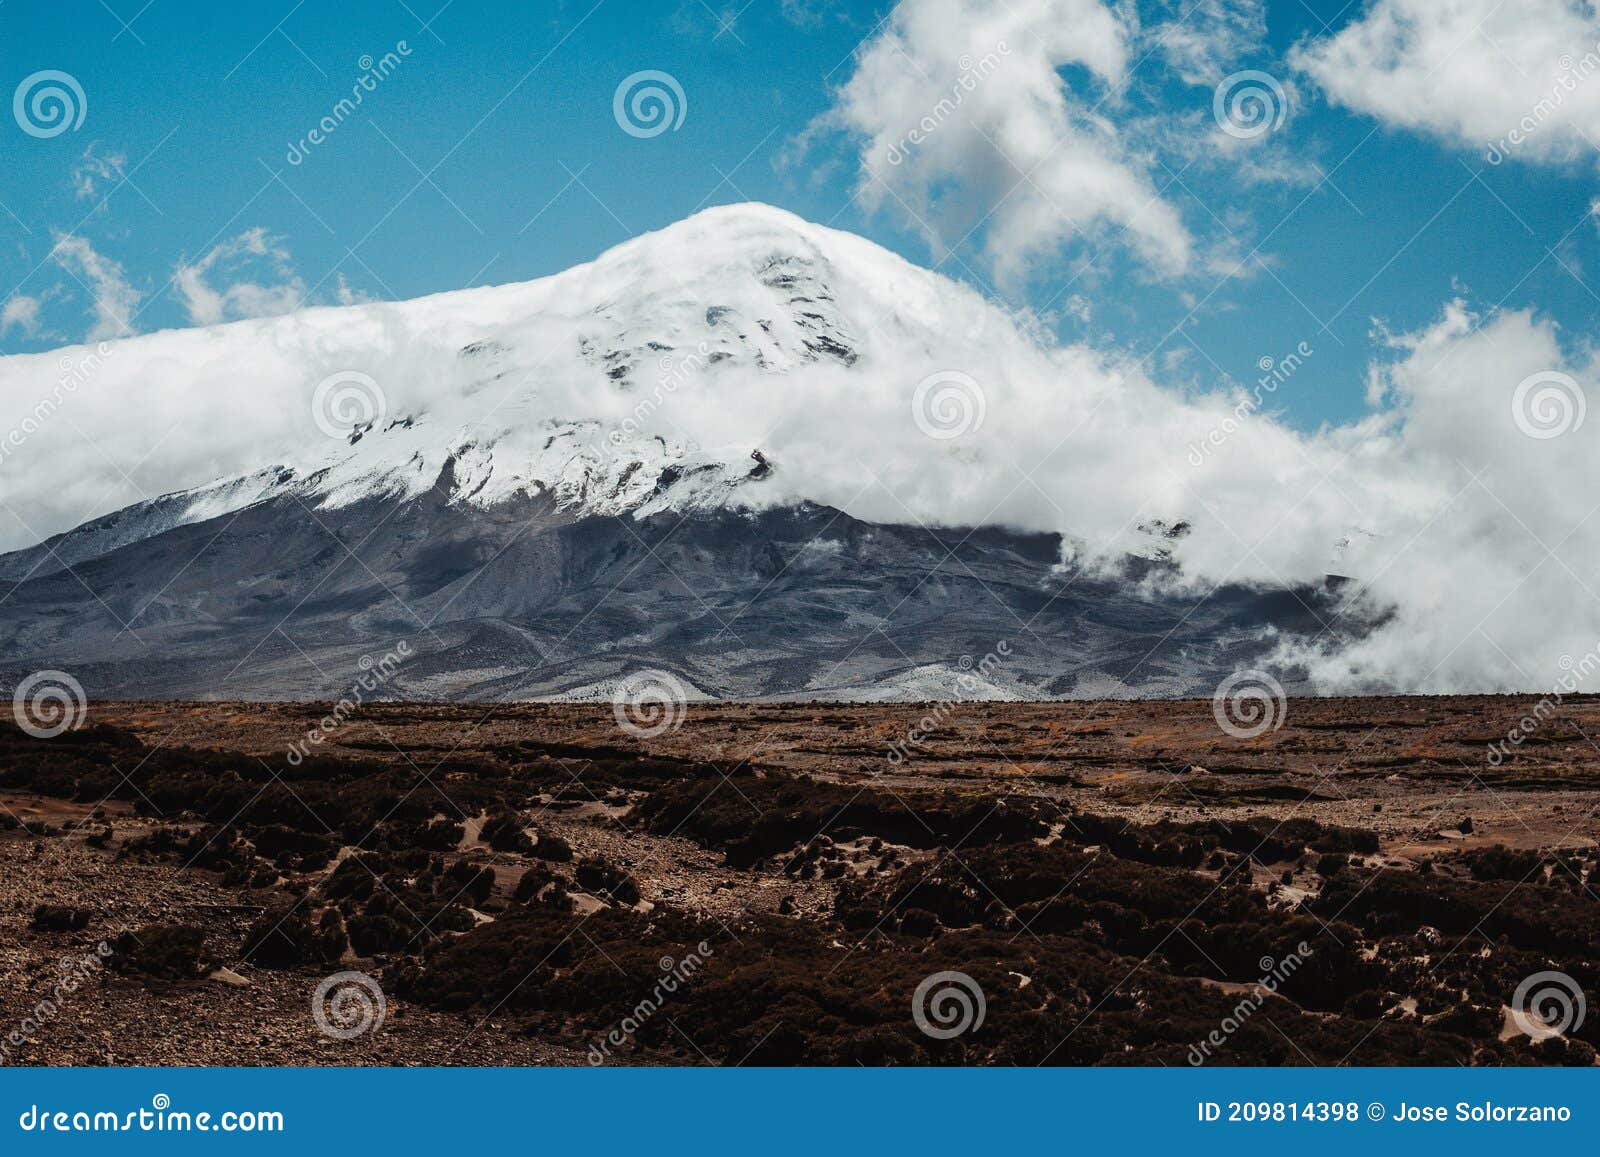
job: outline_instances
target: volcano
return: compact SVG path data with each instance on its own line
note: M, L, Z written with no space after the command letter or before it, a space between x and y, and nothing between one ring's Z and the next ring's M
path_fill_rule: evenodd
M1262 659L1284 635L1318 635L1337 617L1337 595L1325 584L1183 583L1178 557L1190 527L1177 518L1147 517L1095 550L1046 518L1017 517L1015 503L990 516L981 480L1009 471L1040 510L1057 502L984 428L1020 364L1040 356L1024 324L967 286L906 262L870 242L762 205L716 207L539 281L154 334L33 359L40 382L73 364L84 381L1 465L19 522L68 524L0 556L0 678L15 682L42 668L69 670L93 695L123 698L338 698L357 674L404 642L405 661L385 670L383 697L422 699L602 698L638 670L665 671L692 696L936 700L1209 694L1221 676ZM127 414L133 457L161 459L155 476L180 485L76 522L58 488L29 490L30 455L94 454L69 432L71 407L92 405ZM160 457L165 421L209 435L177 458Z

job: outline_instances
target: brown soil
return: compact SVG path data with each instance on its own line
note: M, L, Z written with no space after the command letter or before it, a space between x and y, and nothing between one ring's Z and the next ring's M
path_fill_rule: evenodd
M1590 886L1600 825L1600 699L1571 698L1498 761L1488 752L1533 705L1517 697L1291 700L1282 727L1245 741L1220 730L1209 701L955 705L902 763L888 757L929 705L692 704L679 727L643 740L620 728L609 705L366 705L301 762L286 758L328 704L95 704L82 728L48 741L0 725L0 1048L10 1063L95 1064L1049 1063L1191 1064L1200 1041L1207 1063L1593 1063L1600 1016L1543 1040L1502 1032L1516 987L1534 973L1557 971L1600 994L1600 897ZM345 1041L322 1032L311 1014L317 984L340 970L367 973L384 994L383 1026ZM960 971L984 994L984 1022L947 1039L919 1030L911 1003L925 977ZM54 992L64 967L105 945L109 954L73 992ZM1294 957L1294 971L1263 987L1267 967Z

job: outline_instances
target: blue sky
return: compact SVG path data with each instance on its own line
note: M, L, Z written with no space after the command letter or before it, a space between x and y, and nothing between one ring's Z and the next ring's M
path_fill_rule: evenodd
M7 119L0 179L1 352L35 351L85 339L111 315L138 332L317 303L386 298L540 277L711 204L755 198L860 234L1040 314L1060 336L1148 355L1165 382L1208 387L1256 379L1258 362L1306 343L1317 352L1275 404L1301 429L1362 414L1367 363L1393 354L1374 339L1374 318L1396 335L1423 330L1458 296L1480 310L1534 308L1573 342L1592 334L1600 296L1600 237L1589 216L1597 172L1576 102L1541 124L1539 142L1496 166L1484 158L1499 113L1459 114L1457 61L1506 60L1476 82L1492 88L1511 76L1542 92L1518 46L1491 28L1464 28L1468 49L1359 77L1318 45L1381 43L1384 16L1405 0L1145 3L1119 11L1128 52L1113 81L1065 48L1057 76L1079 119L1101 118L1096 140L1170 211L1194 253L1179 270L1133 245L1115 211L1013 270L997 259L993 232L1006 219L977 195L983 161L955 151L887 196L862 195L864 140L901 113L846 104L844 88L896 67L890 4L763 0L740 4L571 0L515 5L432 0L219 4L171 0L11 1L0 7L5 92L44 69L69 73L85 95L82 125L42 137ZM1212 106L1218 82L1245 69L1267 73L1282 90L1283 123L1242 143L1219 133ZM617 85L641 69L669 73L685 94L682 126L644 139L622 131L612 112ZM386 52L400 61L296 165L285 156ZM1429 100L1381 98L1420 83Z

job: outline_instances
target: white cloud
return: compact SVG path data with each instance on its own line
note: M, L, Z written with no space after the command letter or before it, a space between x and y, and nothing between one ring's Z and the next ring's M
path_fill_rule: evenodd
M100 142L90 142L71 173L71 184L75 194L80 199L91 199L96 195L102 182L119 181L125 176L127 159L125 155L117 152L96 152Z
M781 0L780 9L783 16L792 23L803 28L816 28L831 20L843 20L848 17L841 0Z
M367 303L379 300L376 296L364 290L350 286L344 274L340 272L336 276L335 299L338 305L351 305Z
M835 104L814 128L843 130L859 143L859 196L868 209L888 209L922 231L935 250L959 243L972 228L980 231L997 276L1014 280L1067 247L1119 238L1160 274L1181 275L1190 265L1193 241L1175 209L1156 192L1144 159L1128 147L1108 115L1126 78L1135 26L1130 11L1094 0L1018 0L998 5L980 0L902 0L879 31L858 49L853 73L835 95Z
M100 254L87 239L78 235L56 232L51 257L59 267L71 274L90 295L95 322L87 334L88 341L132 334L132 322L144 295L129 283L121 264Z
M41 304L41 298L20 294L13 294L0 305L0 337L14 329L20 330L26 336L37 335L39 328L39 312Z
M1265 0L1168 0L1163 6L1164 18L1149 25L1144 39L1188 85L1214 86L1235 69L1243 59L1262 50L1266 38Z
M1375 0L1358 18L1335 35L1306 43L1291 53L1291 62L1316 80L1330 100L1394 126L1424 132L1492 157L1496 152L1526 160L1565 160L1592 154L1600 134L1600 12L1585 0Z
M256 227L218 244L193 263L179 263L174 274L174 284L192 325L210 325L231 319L270 316L291 312L304 304L305 286L291 268L288 252L262 228ZM235 275L252 265L267 271L273 283L240 279L219 288L211 284L214 274Z
M1155 6L1158 16L1143 29L1136 46L1141 60L1157 60L1185 84L1202 91L1177 101L1164 100L1159 79L1147 89L1154 104L1123 123L1124 132L1163 156L1167 170L1181 177L1192 169L1220 174L1231 185L1314 184L1322 172L1290 128L1302 97L1290 73L1268 50L1265 0L1163 0ZM1223 246L1208 262L1219 273L1230 273L1238 264L1237 244ZM1230 231L1245 229L1240 209L1218 206ZM1143 66L1144 78L1158 72L1150 65Z
M1420 500L1411 509L1372 507L1378 538L1366 544L1357 569L1370 585L1369 604L1393 616L1371 635L1350 644L1322 647L1310 655L1311 670L1324 686L1365 689L1385 684L1427 691L1550 689L1570 666L1600 645L1600 544L1595 473L1600 426L1586 408L1600 401L1600 367L1593 347L1564 351L1554 324L1525 310L1480 316L1454 301L1432 327L1388 341L1402 357L1373 371L1371 396L1385 403L1388 426L1369 446L1350 446L1358 470L1388 479L1368 489L1377 500L1399 492ZM1567 431L1552 437L1531 437L1529 431Z

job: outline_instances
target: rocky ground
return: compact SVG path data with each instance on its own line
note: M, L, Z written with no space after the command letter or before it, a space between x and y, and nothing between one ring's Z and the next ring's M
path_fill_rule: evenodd
M1210 701L911 705L693 704L660 720L618 719L609 705L368 705L307 741L329 704L96 703L78 729L46 740L0 725L0 1061L29 1064L316 1064L853 1063L1084 1064L1593 1063L1600 1029L1579 998L1600 990L1600 899L1591 879L1600 824L1600 699L1454 698L1291 699L1257 735L1220 727Z

